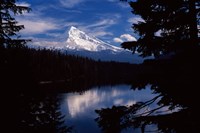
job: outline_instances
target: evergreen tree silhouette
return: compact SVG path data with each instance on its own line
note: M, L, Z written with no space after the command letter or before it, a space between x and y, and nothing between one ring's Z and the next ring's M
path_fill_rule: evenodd
M60 97L52 94L47 94L35 93L31 94L25 93L19 98L21 105L20 111L18 115L21 115L18 117L19 121L18 125L18 129L17 131L21 133L42 133L46 132L51 133L66 133L71 131L73 129L70 127L66 126L65 121L65 116L61 114L60 109Z
M25 27L23 25L19 25L17 21L15 20L14 15L22 14L27 11L28 13L31 9L29 7L18 5L16 4L16 0L1 0L0 3L0 47L2 47L6 46L6 47L10 46L19 47L26 43L26 42L30 40L20 39L19 38L20 36L16 34L21 30Z
M170 0L166 1L160 0L137 0L129 2L131 7L132 7L132 11L135 15L139 15L144 20L137 23L133 24L133 28L135 32L139 35L139 39L136 42L122 43L122 47L130 49L134 52L136 51L142 54L140 56L154 56L158 57L158 56L167 54L172 53L177 53L184 50L193 49L199 45L198 33L200 32L198 31L200 8L200 0L178 0L174 1Z

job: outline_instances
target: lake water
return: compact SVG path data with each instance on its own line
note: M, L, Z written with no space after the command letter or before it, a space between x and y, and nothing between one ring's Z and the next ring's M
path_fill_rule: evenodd
M91 89L84 92L78 93L79 92L73 93L67 93L61 94L62 99L61 102L61 106L60 104L62 114L65 115L65 121L66 125L74 127L73 128L73 132L82 133L96 133L101 132L101 130L98 126L98 123L94 121L96 120L94 119L98 117L98 114L94 112L96 111L94 110L99 110L103 108L110 108L113 106L129 106L137 102L146 101L151 99L156 96L147 84L146 89L140 90L133 90L130 85L118 85L114 86L110 86L98 87L91 88ZM135 132L140 132L139 129L129 129L122 131L123 132Z

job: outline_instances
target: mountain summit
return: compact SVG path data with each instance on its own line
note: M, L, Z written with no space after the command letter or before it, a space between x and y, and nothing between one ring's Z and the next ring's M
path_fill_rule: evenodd
M72 26L68 32L68 38L66 42L66 48L73 50L79 50L77 51L84 50L91 51L96 52L94 51L110 50L118 52L122 51L122 49L118 47L113 46L100 40L95 37L90 36L88 35L84 32L80 30L75 27Z

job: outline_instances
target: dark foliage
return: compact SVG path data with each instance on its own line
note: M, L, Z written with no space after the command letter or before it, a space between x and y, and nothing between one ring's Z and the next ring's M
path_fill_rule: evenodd
M200 6L199 7L200 1L198 0L178 0L174 1L170 0L166 1L160 0L138 0L129 2L132 9L132 13L140 16L144 20L137 23L133 24L133 28L135 32L140 36L137 42L132 42L126 43L126 42L122 44L122 47L132 50L133 52L137 51L143 56L153 56L157 57L161 55L165 55L171 53L178 53L196 47L199 43L199 39L198 37L199 31L198 31Z
M169 59L149 60L145 61L139 68L143 70L132 82L132 89L144 89L146 85L151 85L151 88L157 96L147 101L143 102L139 101L131 106L115 107L108 109L103 109L96 111L99 115L97 121L102 130L109 130L114 127L107 127L105 123L112 121L110 118L114 117L113 112L119 112L114 116L119 116L118 121L113 121L114 123L118 123L119 127L123 127L125 129L129 127L136 128L141 128L141 132L148 131L147 126L154 124L157 126L151 132L161 132L165 133L174 132L178 133L197 132L200 130L198 125L200 116L198 112L200 111L198 107L199 87L199 81L197 77L200 73L199 68L198 58L200 55L200 49L199 47L189 52L180 54L173 57ZM157 107L153 107L150 105L157 103ZM110 116L105 118L105 115Z
M65 84L65 86L72 86L77 85L77 88L87 86L107 84L124 83L128 83L133 75L136 75L137 71L138 65L135 65L127 63L108 62L94 61L90 59L71 55L62 54L58 51L53 51L42 49L44 50L40 50L30 49L25 47L23 48L2 48L0 52L1 54L1 64L0 66L1 76L6 87L7 86L25 85L30 86L31 84L35 85L48 86L49 83L52 87L54 84Z
M46 132L51 133L66 133L71 131L73 127L67 127L65 123L65 122L67 118L63 115L61 114L60 107L60 97L59 97L54 94L46 93L46 94L38 92L36 93L21 93L18 99L15 100L15 104L16 102L18 105L17 111L16 109L14 113L16 113L16 118L12 120L16 120L17 126L15 130L15 132L24 133L42 133Z
M28 41L31 41L29 40L23 39L19 39L20 36L16 34L21 30L25 28L24 27L23 25L18 25L18 23L13 16L16 15L25 13L30 11L30 8L23 6L18 5L16 4L16 0L1 0L0 3L0 47L20 47Z

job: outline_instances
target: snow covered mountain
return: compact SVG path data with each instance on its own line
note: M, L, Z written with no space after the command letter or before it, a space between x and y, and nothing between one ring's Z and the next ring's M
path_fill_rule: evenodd
M118 47L113 46L98 39L94 37L89 36L84 32L72 26L69 31L68 34L68 38L66 42L67 45L66 46L67 49L78 50L96 51L110 50L112 51L119 52L123 51L122 50L122 49Z
M133 55L131 51L125 50L122 48L114 46L100 40L95 37L87 35L86 33L82 31L77 28L72 26L68 31L66 37L67 35L67 39L63 42L37 42L34 43L34 46L30 46L32 47L38 47L42 48L59 50L65 53L70 54L82 56L91 58L95 60L110 61L122 62L137 63L135 64L142 63L143 61L143 59L136 54Z
M96 38L88 35L84 32L75 27L72 26L69 30L68 33L68 38L65 44L66 44L65 47L68 53L82 56L91 58L96 60L109 61L125 62L134 63L142 63L143 61L143 59L137 55L133 55L131 51L125 50L122 48L114 46L104 42L103 41Z

